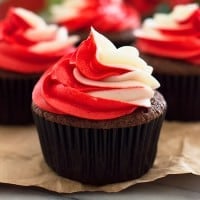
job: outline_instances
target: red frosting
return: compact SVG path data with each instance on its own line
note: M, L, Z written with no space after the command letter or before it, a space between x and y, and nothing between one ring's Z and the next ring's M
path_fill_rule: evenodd
M100 80L104 78L108 77L112 75L118 75L127 72L127 70L112 67L112 66L107 67L99 63L96 59L96 45L94 39L92 35L90 35L87 40L81 43L76 52L69 56L69 55L65 57L47 71L42 77L36 85L33 92L33 102L42 109L53 113L76 116L78 117L96 120L110 119L125 115L133 112L136 108L138 107L132 104L90 96L87 92L105 90L109 89L111 88L106 88L90 86L83 85L74 78L73 73L74 68L77 68L83 75L89 79L96 80Z
M0 22L0 69L16 72L25 73L40 73L46 70L50 66L56 62L62 56L68 52L74 51L74 47L70 46L58 52L46 53L38 53L30 51L30 47L40 42L31 41L24 37L24 32L28 30L31 26L22 18L15 13L15 8L11 8L8 13L6 19Z
M133 29L138 27L140 23L140 20L139 15L136 10L127 4L123 3L116 2L112 0L86 0L87 4L87 6L80 9L78 13L75 17L63 20L63 21L58 22L59 24L64 25L68 28L70 32L79 31L87 29L89 30L92 25L97 31L105 33L108 32L114 32L123 31L129 29Z
M162 36L162 38L158 38L148 37L140 35L135 34L138 38L136 46L139 48L141 52L149 53L153 55L161 56L170 58L186 60L186 61L197 64L200 64L200 13L200 9L197 9L188 19L181 21L177 21L177 27L168 29L166 28L162 28L156 27L156 30L160 32Z

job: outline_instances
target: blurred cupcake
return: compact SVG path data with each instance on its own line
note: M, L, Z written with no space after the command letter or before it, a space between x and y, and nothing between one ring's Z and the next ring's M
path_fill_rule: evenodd
M65 0L62 4L58 5L54 5L50 8L51 18L52 22L68 27L70 33L80 35L81 40L85 40L89 33L91 25L95 28L95 29L104 34L117 46L130 45L134 39L133 34L133 30L138 27L140 23L140 19L139 15L135 9L120 0L69 0Z
M0 123L7 124L24 124L32 122L31 105L31 94L34 85L44 71L53 64L65 54L74 51L73 44L77 41L77 37L68 37L66 29L63 27L59 28L55 25L47 25L41 18L30 11L20 8L11 8L8 13L6 18L0 22L0 92Z
M200 108L199 104L200 100L200 30L200 10L198 4L190 4L186 5L179 5L174 8L170 14L156 14L151 18L145 20L141 29L134 31L137 38L136 45L142 53L141 55L144 59L147 62L154 67L155 76L160 82L162 87L160 89L161 93L165 96L168 104L168 111L166 117L169 120L180 120L187 121L200 120Z
M195 0L124 0L124 2L125 2L132 6L141 14L142 18L147 18L145 17L150 16L157 10L163 10L161 11L166 12L170 9L177 5L182 4L187 4L195 2Z
M1 1L0 4L0 19L2 19L6 16L7 12L8 11L10 7L22 7L35 12L40 12L45 9L46 5L46 0L36 0L32 1L22 0L8 0L4 1Z
M87 40L83 41L72 56L64 58L46 72L35 86L33 93L33 102L32 106L35 123L38 131L41 145L45 160L50 167L60 175L75 180L85 183L98 185L124 181L140 177L152 167L155 158L160 130L165 115L166 107L165 101L160 93L153 91L160 85L151 75L152 71L152 67L148 66L139 56L137 49L128 46L117 49L108 39L94 30L92 30Z

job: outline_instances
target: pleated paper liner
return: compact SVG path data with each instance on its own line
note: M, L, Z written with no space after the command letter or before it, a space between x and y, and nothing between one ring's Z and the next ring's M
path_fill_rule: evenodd
M0 118L0 124L26 124L33 123L32 113L31 112L32 91L34 86L36 82L39 78L39 75L37 76L24 75L24 78L20 77L13 77L15 76L10 77L2 76L0 74L0 113L1 111Z
M168 106L166 117L167 120L171 120L192 121L199 121L200 119L200 76L193 76L195 75L185 76L177 75L161 74L155 73L154 75L158 80L160 82L161 86L158 90L162 93L165 98L167 102Z
M44 157L48 165L58 174L64 177L82 182L87 184L100 185L124 181L134 179L139 177L146 173L152 166L156 155L158 138L160 133L161 126L165 116L165 113L148 123L136 126L124 128L99 129L89 128L80 128L64 125L49 121L42 117L41 117L33 111L34 118L38 131L41 145Z

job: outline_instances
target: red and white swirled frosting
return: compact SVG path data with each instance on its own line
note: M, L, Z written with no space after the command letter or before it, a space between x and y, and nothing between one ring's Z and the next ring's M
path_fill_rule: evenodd
M8 13L6 18L0 22L0 69L27 74L28 73L40 73L44 71L53 64L65 54L74 51L73 44L78 40L77 36L68 37L66 28L62 27L60 28L56 25L47 25L44 20L32 12L21 8L11 8Z
M59 24L64 25L68 28L70 32L85 30L89 31L91 26L92 26L97 30L104 33L109 32L114 32L123 31L129 29L133 29L139 26L140 22L139 13L131 7L124 3L120 0L68 0L59 5L54 5L51 7L52 21Z
M155 14L153 18L146 19L143 24L142 28L135 31L135 35L137 38L137 46L141 52L143 52L158 56L184 60L196 64L200 64L200 7L196 4L189 4L185 5L181 5L175 6L172 12L168 14Z
M116 118L125 115L132 113L137 107L151 107L150 99L154 96L154 89L159 87L158 81L151 75L152 71L152 67L148 66L139 56L139 54L136 48L129 46L125 46L117 49L107 38L92 29L91 33L87 39L81 43L81 44L71 56L66 56L46 72L35 86L33 93L33 102L42 109L53 113L70 115L88 119L99 120Z

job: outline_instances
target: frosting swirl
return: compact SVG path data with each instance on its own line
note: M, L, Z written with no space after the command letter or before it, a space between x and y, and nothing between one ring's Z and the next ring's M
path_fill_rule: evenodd
M199 29L200 21L200 10L198 4L189 4L185 5L179 5L175 7L171 13L167 14L155 14L153 18L146 19L143 24L142 28L135 31L135 36L138 38L136 46L143 52L165 57L177 59L185 60L192 63L200 64L200 27Z
M0 69L23 73L40 73L47 69L51 65L55 63L61 57L68 52L71 53L74 49L73 44L77 41L77 37L75 36L68 37L66 28L62 27L60 28L56 25L47 25L42 18L36 15L32 12L21 8L11 8L8 13L7 17L2 21L0 23Z
M70 32L85 30L89 30L91 26L92 26L99 31L104 33L109 32L116 32L125 30L129 29L133 29L139 26L139 22L140 22L138 13L131 7L121 1L117 0L83 0L85 1L79 0L72 0L70 1L65 1L59 5L54 5L51 7L52 21L59 24L64 25L68 28Z
M46 72L35 86L33 93L33 102L42 109L54 113L71 115L83 118L98 120L116 118L131 113L140 106L145 107L151 107L150 99L154 96L154 89L159 87L158 81L152 77L152 67L148 66L139 56L137 49L129 46L125 46L118 49L105 37L92 29L91 33L87 40L83 41L76 51L70 56L68 55L61 60Z

